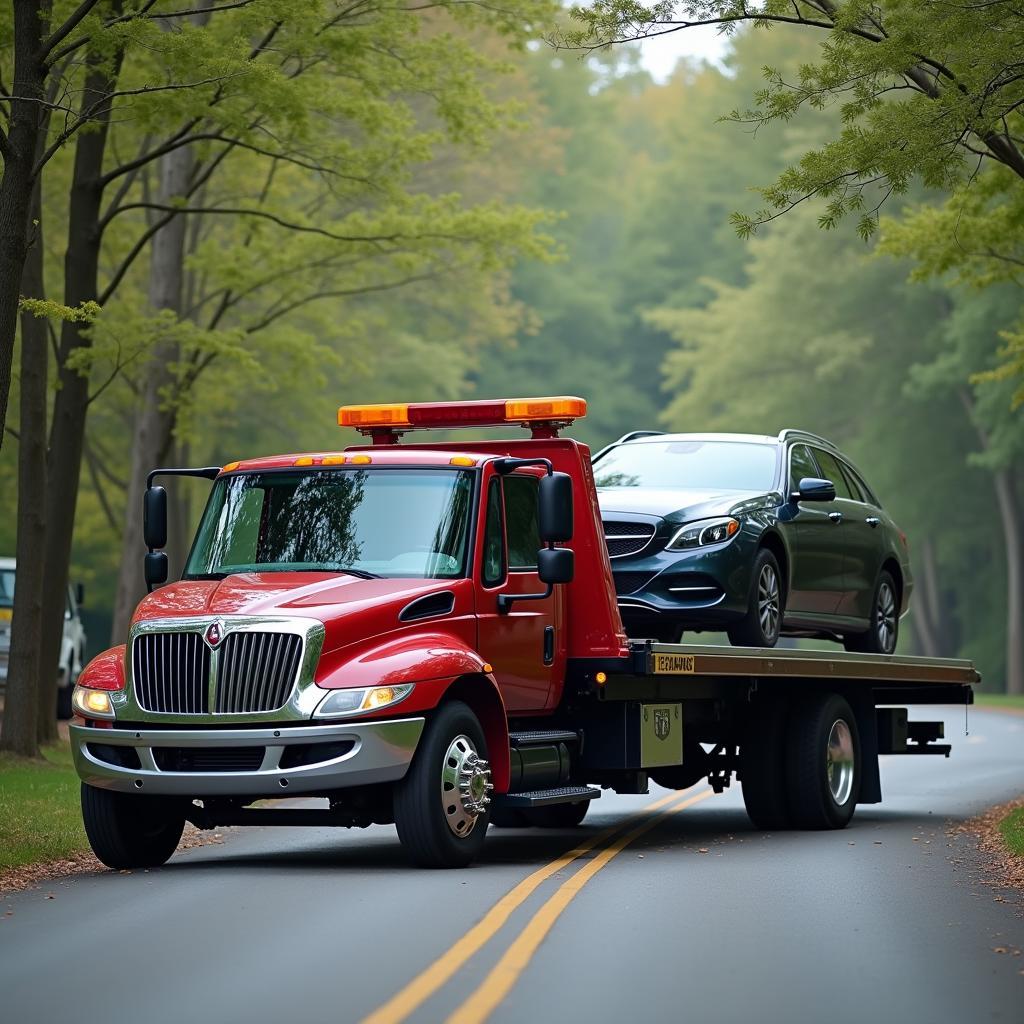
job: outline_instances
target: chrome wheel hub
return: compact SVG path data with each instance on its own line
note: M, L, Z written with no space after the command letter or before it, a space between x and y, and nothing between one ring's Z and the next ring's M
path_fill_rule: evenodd
M762 567L758 580L758 590L757 594L759 622L763 636L773 641L778 634L780 614L780 591L777 573L772 565L767 564Z
M844 805L850 798L854 782L855 769L853 739L848 723L842 719L837 719L832 725L828 739L826 768L829 787L832 797L839 806Z
M446 821L453 834L462 837L471 833L480 815L484 813L490 802L490 793L493 789L489 762L480 758L472 740L463 734L453 738L444 759L441 783L441 798Z
M892 589L888 583L883 583L879 589L875 612L877 633L881 650L886 653L890 653L895 649L896 627L896 600Z

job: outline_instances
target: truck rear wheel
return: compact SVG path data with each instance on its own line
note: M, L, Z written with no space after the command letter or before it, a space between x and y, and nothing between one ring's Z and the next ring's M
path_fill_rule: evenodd
M784 700L765 700L754 706L757 717L747 722L740 748L739 757L741 786L745 807L752 823L758 829L775 831L789 828L792 820L787 790L786 763L787 728L789 721L789 706Z
M120 793L99 789L83 783L81 787L81 802L84 826L91 847L98 859L108 867L118 870L153 867L164 864L174 852L180 840L185 822L185 808L182 801L167 798Z
M468 706L461 702L453 701L442 706L429 723L407 774L395 787L394 800L395 821L400 840L415 863L427 867L463 867L472 862L481 850L487 832L489 796L492 786L485 739L478 720Z
M860 742L855 718L847 701L836 693L808 698L794 709L791 720L787 753L787 778L794 826L804 829L834 829L846 827L853 815L859 795L861 772Z

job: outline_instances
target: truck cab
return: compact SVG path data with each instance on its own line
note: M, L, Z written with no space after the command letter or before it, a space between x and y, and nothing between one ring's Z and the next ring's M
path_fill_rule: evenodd
M125 643L94 658L77 682L71 736L87 834L99 859L116 868L162 864L176 847L186 820L205 828L253 822L357 826L393 822L413 861L428 866L464 866L479 854L489 824L577 825L603 787L645 793L649 778L682 789L705 777L725 786L739 763L740 738L749 727L758 665L719 664L715 652L630 643L622 630L587 447L558 433L587 410L582 398L342 407L338 424L360 430L372 442L335 451L239 460L222 467L153 470L144 499L145 575L151 590L135 611ZM873 800L877 768L860 767L860 734L877 747L874 696L836 694L834 684L822 697L844 744L815 740L823 794L840 755L846 782L820 814L820 828L844 825L858 800ZM167 503L160 476L207 476L212 489L181 579L167 586ZM531 437L464 443L398 443L410 430L526 426ZM267 806L266 801L295 796L326 798L327 808ZM780 673L772 713L778 721L793 673ZM863 665L817 670L835 679L864 677ZM941 678L954 684L975 678L960 667ZM894 743L906 739L907 727L895 722ZM792 663L806 676L807 659Z

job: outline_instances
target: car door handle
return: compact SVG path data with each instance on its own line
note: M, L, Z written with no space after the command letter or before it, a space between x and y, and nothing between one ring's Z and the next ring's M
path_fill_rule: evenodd
M828 517L831 522L838 524L842 522L843 518L842 512L837 511L833 511L828 513Z
M880 520L878 517L870 516L865 519L865 521L868 525L873 528L877 528L880 524Z

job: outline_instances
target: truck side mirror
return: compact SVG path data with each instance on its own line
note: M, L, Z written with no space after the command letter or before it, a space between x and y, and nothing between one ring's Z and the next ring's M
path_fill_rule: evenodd
M84 583L78 582L75 588L75 598L77 606L82 606L84 603Z
M540 540L545 543L557 543L571 540L573 533L573 498L571 477L567 473L553 472L541 478L539 482L538 505L538 523Z
M144 492L144 522L143 527L146 546L151 550L165 547L167 540L167 499L166 490L160 486L151 486Z
M150 552L146 554L144 571L146 585L150 589L166 582L168 577L168 558L166 553L162 552Z
M566 548L543 548L538 553L538 575L541 582L549 586L570 583L574 576L574 552Z

